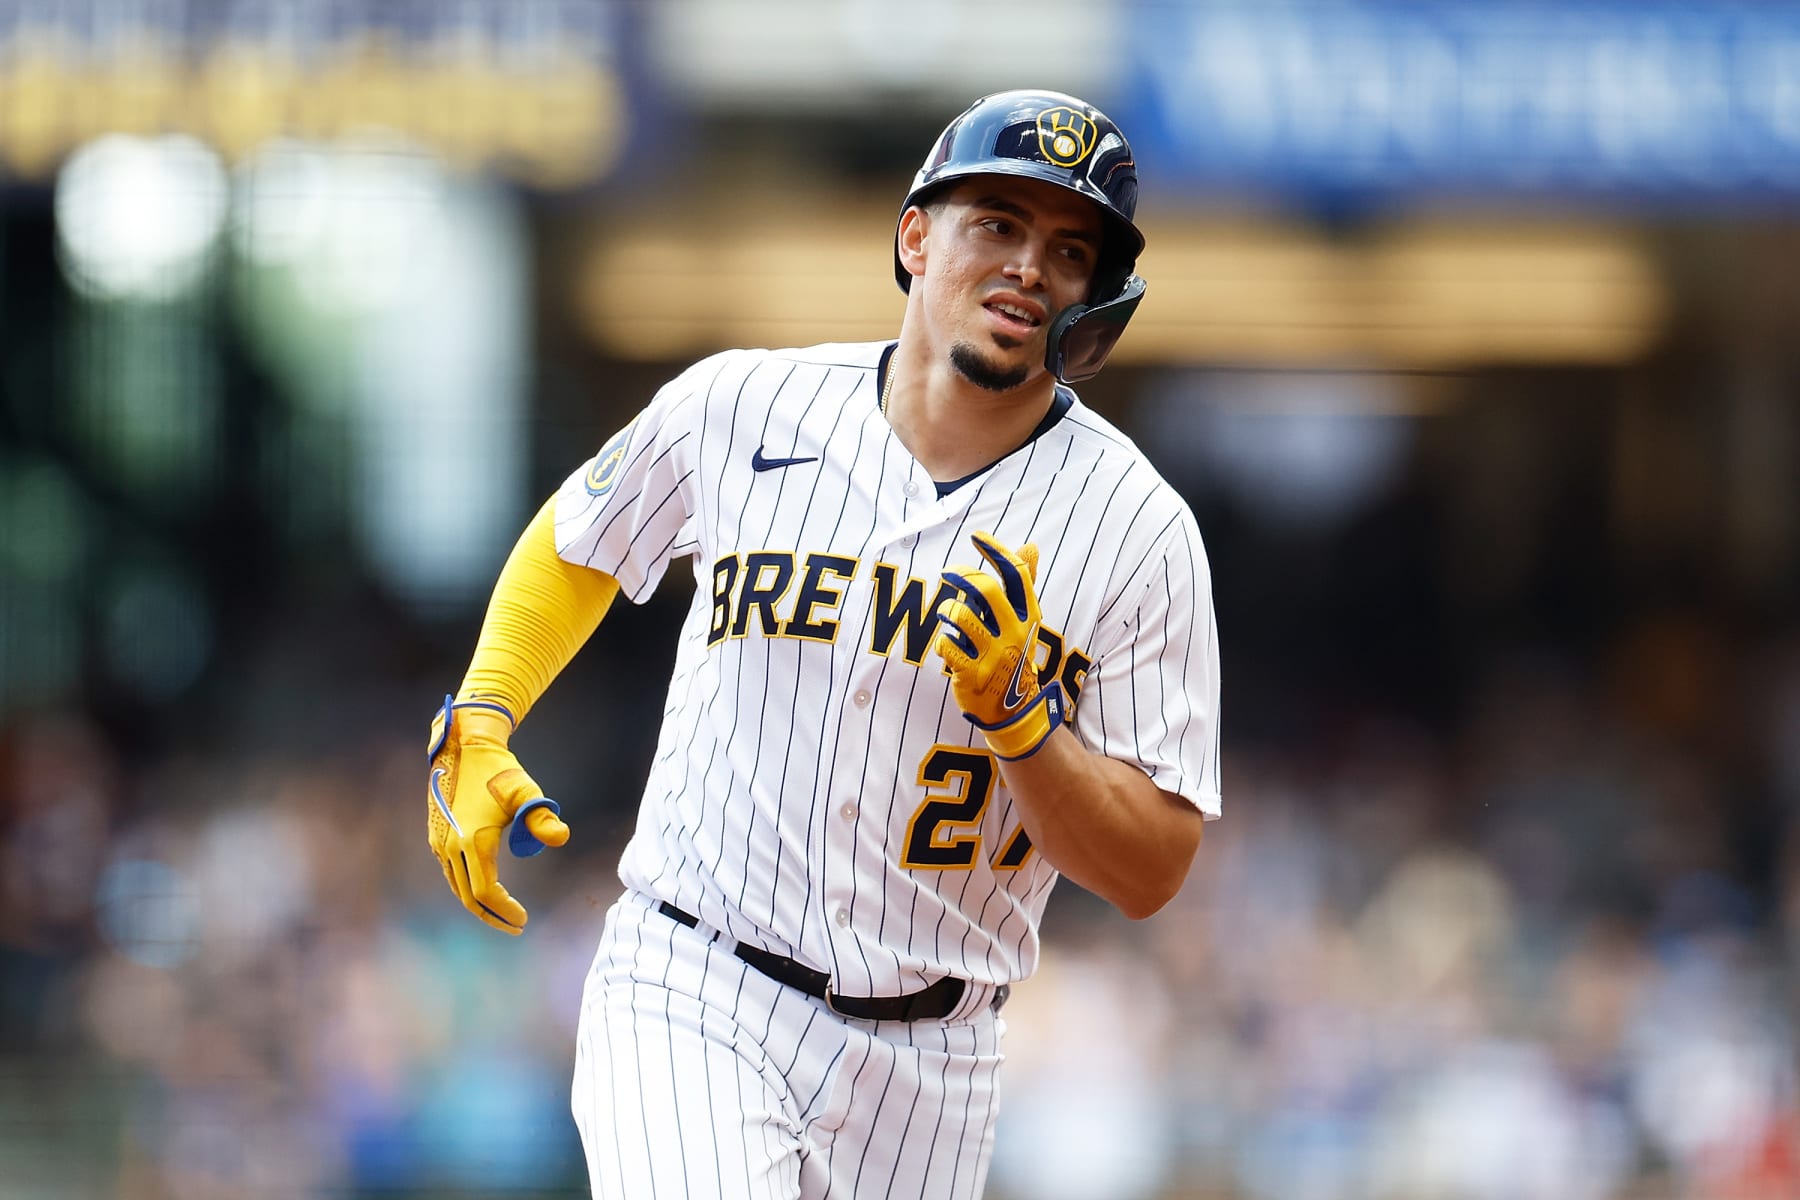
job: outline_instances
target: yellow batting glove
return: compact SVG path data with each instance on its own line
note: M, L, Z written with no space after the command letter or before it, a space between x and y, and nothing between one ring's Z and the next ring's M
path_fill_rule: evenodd
M521 934L529 916L498 881L496 860L502 829L507 830L508 849L517 857L533 856L546 847L566 844L570 831L560 818L557 802L547 799L507 747L515 721L502 705L484 700L458 702L448 695L432 721L428 789L429 841L451 887L468 910L490 926L513 935Z
M1016 554L980 531L970 539L987 562L987 569L953 567L941 576L958 594L937 614L940 624L935 646L950 672L952 692L965 717L983 731L990 748L1001 759L1014 760L1033 755L1064 720L1066 705L1059 682L1039 689L1035 653L1041 617L1035 586L1038 550L1028 542Z

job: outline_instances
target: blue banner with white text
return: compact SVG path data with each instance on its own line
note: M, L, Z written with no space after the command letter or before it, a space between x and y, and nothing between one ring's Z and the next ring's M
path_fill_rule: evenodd
M1185 3L1140 0L1132 6L1125 83L1112 114L1130 135L1148 183L1177 180L1191 188L1327 195L1423 195L1591 197L1696 202L1752 198L1800 204L1800 6L1489 3Z

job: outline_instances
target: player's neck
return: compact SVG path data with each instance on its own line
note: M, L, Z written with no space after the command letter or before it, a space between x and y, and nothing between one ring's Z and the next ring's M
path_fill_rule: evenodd
M997 461L1026 442L1048 411L1054 397L1054 379L1042 372L1021 387L1004 392L989 391L969 381L940 355L936 361L908 353L904 340L888 363L886 416L897 438L934 479L943 482L960 479Z

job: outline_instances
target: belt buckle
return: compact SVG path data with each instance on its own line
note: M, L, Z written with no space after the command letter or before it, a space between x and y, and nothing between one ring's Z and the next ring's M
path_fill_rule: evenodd
M835 995L830 980L825 985L823 998L829 1010L839 1016L853 1019L850 1014L844 1013L835 1006Z

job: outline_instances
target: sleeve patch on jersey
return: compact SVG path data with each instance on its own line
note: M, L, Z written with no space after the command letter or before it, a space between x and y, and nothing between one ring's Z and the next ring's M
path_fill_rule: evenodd
M596 497L605 496L613 487L621 474L632 431L636 423L636 418L612 437L594 458L584 481L589 494Z

